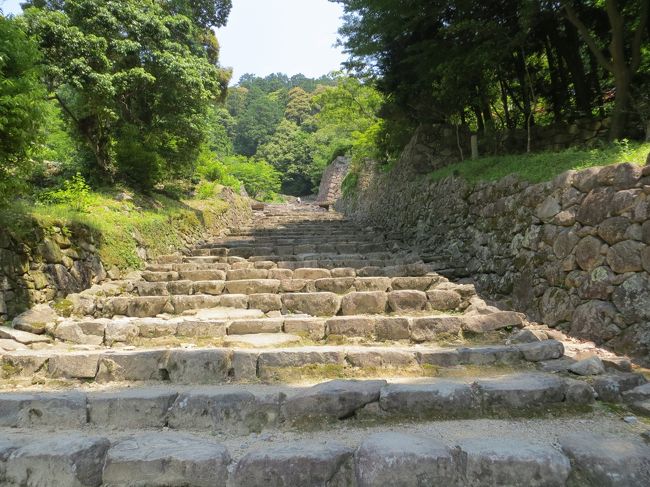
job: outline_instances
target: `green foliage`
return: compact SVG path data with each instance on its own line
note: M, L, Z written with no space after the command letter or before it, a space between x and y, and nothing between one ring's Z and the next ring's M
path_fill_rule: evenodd
M305 122L311 114L312 107L311 102L311 95L298 86L288 91L288 102L284 114L285 118L290 121L295 123L299 126Z
M213 198L216 194L217 188L217 183L208 181L201 181L196 188L196 198L200 200L205 200Z
M90 229L95 238L95 244L104 265L108 269L114 266L124 270L141 269L145 264L136 249L145 246L151 258L179 249L188 237L197 239L206 233L222 228L223 222L222 216L229 206L248 207L248 202L238 199L227 203L217 197L206 200L174 200L157 193L146 196L133 192L133 201L117 201L114 196L123 189L114 188L103 192L90 192L87 212L78 212L65 203L51 203L35 205L16 203L4 211L0 211L0 227L15 235L29 239L35 225L39 228L48 228L54 226L65 229L75 228L82 225Z
M308 169L312 161L310 139L308 134L304 132L294 123L284 119L278 126L275 132L266 143L259 148L257 156L268 162L278 171L282 174L282 188L285 194L301 195L310 194L312 186L308 175Z
M342 192L344 196L348 196L356 190L358 186L359 177L358 173L354 172L349 172L344 179L341 186Z
M510 174L517 174L520 178L534 183L549 180L565 171L573 169L579 170L591 167L626 162L644 165L650 149L650 143L636 143L625 140L603 148L588 150L573 148L558 152L544 152L532 154L479 158L475 160L469 160L442 168L431 173L431 178L436 181L453 175L461 177L470 182L498 180Z
M210 183L217 183L223 186L229 187L239 192L242 183L234 176L232 174L227 166L216 158L214 154L210 154L203 157L203 161L197 168L196 172L199 178Z
M42 192L39 196L39 201L41 204L54 205L65 205L75 211L83 212L87 210L90 204L90 188L81 174L77 172L71 179L64 181L62 187L54 190Z
M274 132L277 125L282 118L283 112L283 107L279 100L257 89L253 89L247 94L246 105L238 119L236 129L236 134L234 140L234 147L237 154L248 156L253 156L257 151L258 147L266 141Z
M45 78L80 142L85 144L94 156L94 169L105 177L119 177L148 189L161 180L191 175L202 144L208 137L208 107L222 96L230 74L217 66L218 46L209 26L224 24L231 1L205 2L138 0L107 1L99 0L79 0L64 2L32 0L25 11L24 24L38 41L43 52Z
M25 179L31 170L30 158L34 152L35 144L41 134L39 130L45 105L44 100L45 90L39 79L39 71L36 65L40 57L35 43L26 36L15 20L0 16L0 206L10 201L16 192L22 188Z
M517 128L526 129L531 125L571 121L578 117L604 116L612 112L612 133L620 129L620 110L631 122L624 133L637 134L643 129L634 111L640 110L643 81L648 75L648 23L650 4L644 0L631 0L626 2L565 0L558 2L526 2L511 0L496 2L475 2L464 0L331 0L343 5L345 13L341 34L344 48L349 55L347 67L357 74L373 78L386 100L381 114L386 119L383 151L393 153L405 146L404 127L411 134L419 124L458 122L484 135L509 132Z
M280 173L271 165L263 160L256 160L250 159L240 156L235 156L225 159L224 164L230 174L242 183L250 196L262 201L272 201L280 190L281 184Z

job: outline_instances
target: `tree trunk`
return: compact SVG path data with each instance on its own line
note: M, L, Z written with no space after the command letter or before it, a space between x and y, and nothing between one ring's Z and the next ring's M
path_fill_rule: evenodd
M630 95L630 74L627 66L616 66L614 74L616 91L614 109L612 113L609 136L610 140L618 140L624 136L628 114L629 101Z
M558 122L562 120L563 96L564 92L561 87L561 82L559 78L559 72L554 54L553 55L551 43L547 37L545 40L545 53L548 61L550 78L551 80L551 95L552 107L555 121Z
M534 123L532 120L532 111L529 86L527 80L525 60L519 52L517 51L514 56L515 66L518 80L520 84L522 100L524 121L525 128L530 123Z
M580 45L577 33L575 27L568 22L565 22L566 39L559 41L558 47L567 64L570 73L575 95L575 102L577 110L584 115L589 115L591 112L591 96L580 51Z
M612 117L609 136L610 140L616 140L624 135L630 101L631 82L634 73L639 69L641 62L641 47L646 35L646 29L650 12L650 0L639 0L638 25L632 33L632 41L628 50L629 54L626 57L626 38L624 12L620 10L617 0L605 0L605 8L611 29L611 39L609 50L611 59L607 59L601 50L587 27L580 19L570 3L566 0L562 4L570 21L576 28L600 64L614 76L616 89L615 107Z

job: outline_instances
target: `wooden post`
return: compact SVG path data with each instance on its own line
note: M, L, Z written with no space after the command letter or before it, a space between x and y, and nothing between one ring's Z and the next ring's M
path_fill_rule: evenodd
M478 144L478 138L476 134L472 134L474 135L471 135L471 156L473 160L478 159L479 155Z

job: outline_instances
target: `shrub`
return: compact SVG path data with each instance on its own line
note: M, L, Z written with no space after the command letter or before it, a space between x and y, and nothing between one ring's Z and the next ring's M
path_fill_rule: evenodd
M202 181L196 188L196 198L201 200L205 200L210 199L214 197L216 193L217 184L213 182L206 181Z
M280 190L281 186L281 182L280 173L267 162L262 160L254 160L243 157L231 157L226 160L225 165L229 173L241 182L250 196L265 201L273 199Z
M359 177L358 173L351 172L347 174L347 175L342 182L342 192L344 196L348 196L356 189L358 185Z
M58 189L41 193L38 198L41 203L54 205L58 204L65 205L76 211L86 211L91 201L90 188L81 174L78 173L70 179L63 182L63 186Z

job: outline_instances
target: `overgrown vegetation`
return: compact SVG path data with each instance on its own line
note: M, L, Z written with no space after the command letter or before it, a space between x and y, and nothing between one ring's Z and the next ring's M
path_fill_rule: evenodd
M103 263L108 268L115 266L123 270L141 268L144 262L144 256L138 253L138 248L146 248L150 258L167 253L183 246L187 237L199 237L207 231L218 229L220 218L232 203L213 197L208 202L194 199L180 201L158 194L147 196L135 194L124 199L116 198L121 188L113 188L93 192L82 189L85 202L83 208L70 204L70 198L77 196L81 185L59 190L55 196L42 203L33 204L22 202L0 211L0 227L22 241L28 241L35 226L46 230L55 226L64 230L80 225L87 226L95 236L96 246ZM219 191L223 187L217 186L214 191Z
M318 186L324 168L338 156L347 156L357 159L376 156L376 139L382 122L378 115L383 99L372 85L341 74L334 73L318 79L310 79L300 75L289 77L283 74L275 74L262 78L251 75L243 75L238 85L230 89L226 102L227 110L222 111L218 117L222 130L223 138L217 145L222 148L221 157L226 168L236 161L241 164L244 156L253 161L269 163L279 174L282 194L299 195L309 194ZM229 158L233 153L239 158Z
M550 180L556 176L568 170L580 170L590 167L607 165L625 162L644 165L650 151L650 143L631 142L624 140L598 149L591 149L573 148L557 152L543 152L539 153L485 157L474 160L468 160L442 168L431 173L431 178L436 181L453 175L461 177L470 182L487 181L496 181L510 174L516 174L521 178L532 183Z
M485 139L496 132L506 133L552 122L569 122L578 118L611 116L610 139L641 138L644 130L650 131L647 95L650 91L650 33L648 28L650 5L649 0L586 0L481 2L461 0L330 0L343 5L346 15L341 29L342 43L350 57L347 66L358 74L375 80L386 101L382 113L386 118L384 142L389 153L398 153L418 125L442 122L453 125L466 125Z

